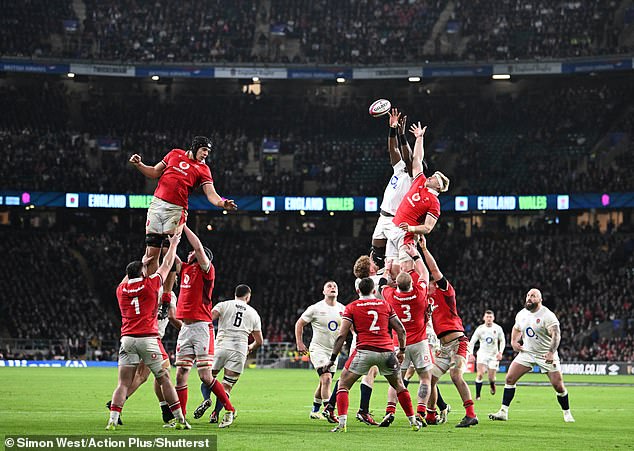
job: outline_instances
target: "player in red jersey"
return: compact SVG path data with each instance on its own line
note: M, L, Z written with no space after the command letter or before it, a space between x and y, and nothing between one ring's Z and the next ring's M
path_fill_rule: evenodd
M215 190L210 170L204 161L213 149L211 140L203 136L195 136L189 150L175 149L171 150L160 162L153 166L148 166L143 163L140 155L136 154L132 155L129 160L142 174L151 179L159 179L158 184L147 213L146 228L146 255L151 259L147 269L151 274L158 267L160 250L165 236L172 234L186 222L189 194L200 185L210 203L220 208L234 210L238 207L233 200L224 199ZM170 293L173 287L175 279L175 272L171 272L164 284L164 294L161 300L162 306L159 317L162 319L166 317L170 300Z
M357 334L357 342L356 347L346 363L345 367L340 376L336 402L339 416L339 424L331 432L347 432L347 414L349 403L349 390L355 382L373 366L378 366L380 372L397 392L398 400L407 416L413 430L418 431L421 425L416 418L409 393L403 384L401 376L399 363L403 360L405 348L405 330L393 309L387 301L375 298L375 284L371 278L365 278L360 281L358 291L360 295L359 299L347 305L343 315L343 319L339 334L335 342L330 361L324 368L325 370L334 364L348 334L353 326ZM394 353L390 328L396 332L399 342L399 353Z
M404 377L411 364L419 376L419 382L417 412L417 417L423 426L426 426L425 418L431 383L431 370L433 366L433 362L427 337L428 305L427 296L429 277L428 271L414 245L408 244L405 251L414 261L414 268L408 271L403 271L396 277L396 288L386 285L382 286L382 295L391 305L404 326L406 331L406 346L405 355L401 368ZM390 387L388 393L388 405L384 419L379 426L386 427L393 423L396 406L396 392Z
M416 157L423 154L423 140L426 129L419 124L412 124L410 130L416 138L412 168L412 185L400 204L392 221L392 225L385 232L388 242L386 249L386 259L398 257L399 262L409 261L410 257L406 254L404 246L410 243L415 243L415 234L427 234L432 231L440 215L440 204L438 198L439 193L447 191L449 186L449 179L437 170L431 177L426 178L423 172L422 158ZM393 266L394 270L398 270L397 266Z
M436 385L440 377L448 371L452 380L458 391L465 407L466 415L456 426L462 428L478 424L478 419L475 412L470 390L463 377L463 370L466 365L468 339L464 332L464 328L456 307L456 296L454 288L444 276L426 245L423 239L421 245L426 263L434 280L429 286L429 306L431 311L434 330L440 342L440 348L435 357L435 362L432 372L432 384L427 417L427 422L431 424L437 424L435 407L436 401Z
M126 275L117 288L116 293L122 317L121 336L121 346L119 352L119 383L112 396L110 411L110 418L106 427L107 430L115 430L125 401L128 390L134 379L138 364L142 361L150 368L161 387L162 392L175 419L171 426L177 429L191 429L185 420L177 394L169 376L169 370L165 367L159 339L157 315L158 303L158 293L164 279L173 265L181 234L177 233L168 239L170 244L162 264L155 273L148 277L144 264L140 261L133 261L126 266Z
M176 390L185 415L188 395L187 384L189 373L195 361L200 379L207 390L213 392L225 407L226 412L218 427L227 427L232 423L235 411L223 387L211 374L211 366L213 362L214 345L212 307L212 295L215 279L215 269L211 261L213 256L210 250L202 245L201 240L185 225L184 232L193 249L188 255L187 262L180 263L180 289L177 306L176 318L183 322L178 336L176 352L176 364L177 368L176 383Z

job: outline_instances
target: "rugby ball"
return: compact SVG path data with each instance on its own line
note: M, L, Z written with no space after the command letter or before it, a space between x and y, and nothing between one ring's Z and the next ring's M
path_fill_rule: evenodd
M390 101L386 99L378 99L371 104L369 108L369 114L374 117L378 117L382 116L386 114L390 111L391 107Z

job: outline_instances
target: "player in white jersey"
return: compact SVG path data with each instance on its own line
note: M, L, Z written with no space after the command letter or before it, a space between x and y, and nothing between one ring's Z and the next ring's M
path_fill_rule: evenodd
M163 354L163 367L169 370L170 366L169 357L162 344L162 339L165 334L168 323L180 331L182 322L175 318L176 306L177 298L174 292L171 292L171 299L169 305L167 317L158 320L158 324L159 342L161 350ZM151 370L142 360L137 367L134 379L128 390L127 399L142 385L148 380ZM169 423L174 418L168 404L165 400L161 387L155 379L153 385L155 394L159 402L162 414L162 418L165 423ZM160 287L158 295L158 300L162 299L163 287ZM110 409L110 401L105 405ZM123 424L120 419L118 424Z
M215 351L212 369L212 376L216 378L220 371L224 370L222 384L228 398L233 387L237 382L244 368L248 355L263 344L263 340L260 316L255 309L248 304L251 299L252 291L248 285L240 284L236 288L234 293L235 299L222 302L214 306L212 310L212 318L218 321L218 329L215 340ZM194 412L194 418L200 418L211 405L208 392L207 397ZM210 417L210 423L217 423L223 404L216 398L216 405ZM252 333L254 339L253 343L249 344L249 337ZM218 426L223 428L223 422Z
M323 291L324 299L308 307L295 324L295 332L297 351L302 355L309 353L310 359L319 376L319 383L315 392L313 406L309 416L312 419L319 419L323 416L319 411L322 404L326 406L330 395L332 380L337 367L337 362L329 368L329 371L323 371L323 367L329 363L336 338L340 327L345 306L337 301L338 287L336 281L328 281L324 284ZM313 335L308 349L303 342L303 328L310 323L312 327Z
M502 404L498 412L489 414L490 419L504 421L508 420L508 409L515 393L516 383L524 374L531 371L534 365L538 365L542 372L546 373L557 394L557 399L563 411L564 422L575 422L570 410L568 393L564 384L560 368L560 362L557 350L561 339L560 324L555 314L542 304L542 295L539 289L533 288L526 293L525 308L517 314L511 337L511 345L518 354L511 364L507 374Z
M380 206L380 215L377 221L372 237L372 246L371 257L380 268L384 267L385 262L387 238L384 231L392 226L392 220L403 198L407 194L412 182L412 151L405 136L406 116L402 117L395 107L389 114L389 123L388 150L391 164L393 168L393 174L384 191L382 202Z
M476 400L480 400L482 387L482 379L485 372L488 372L488 377L491 395L496 394L496 373L499 367L499 362L502 358L503 353L506 343L504 333L501 327L494 322L495 316L493 310L486 310L483 317L484 323L478 326L472 336L468 346L468 352L473 355L475 344L479 342L479 348L477 354L477 373L475 382L476 388Z

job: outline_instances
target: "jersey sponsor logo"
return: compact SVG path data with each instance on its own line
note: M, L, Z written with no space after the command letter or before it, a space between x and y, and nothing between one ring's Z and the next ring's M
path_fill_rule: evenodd
M529 326L529 327L526 328L525 332L527 336L532 338L536 336L536 333L533 328Z
M337 330L339 326L339 324L337 321L333 320L332 320L328 322L327 326L329 330L333 332Z
M182 161L179 163L179 167L183 170L186 170L190 168L190 164L184 161Z
M491 336L485 338L485 342L488 344L492 344L493 342L493 337L489 337Z
M368 301L370 302L359 303L358 306L361 307L370 306L374 306L383 305L383 302L379 301Z
M397 188L398 181L399 179L397 175L393 175L389 183L392 188L395 189Z

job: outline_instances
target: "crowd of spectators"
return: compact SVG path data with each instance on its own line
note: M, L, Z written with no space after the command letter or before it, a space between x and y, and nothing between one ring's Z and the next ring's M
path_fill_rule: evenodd
M542 289L545 304L559 316L563 333L560 352L564 360L597 359L627 360L631 358L632 313L634 285L634 236L621 230L603 234L593 227L576 228L571 231L532 226L519 230L475 231L468 237L461 229L444 227L441 222L427 242L446 276L458 292L458 307L469 335L480 322L485 309L493 309L496 314L496 320L509 335L516 313L522 308L526 291L532 286ZM5 259L2 270L10 280L23 282L8 285L6 296L13 301L4 307L2 323L14 338L79 340L88 348L103 343L102 355L110 356L118 335L118 311L114 291L128 262L143 253L143 235L139 233L122 233L113 228L108 232L87 232L91 227L71 227L66 232L6 230L1 250L14 259ZM276 231L241 232L232 227L201 233L201 238L214 252L217 277L214 292L214 302L232 298L234 286L245 282L253 288L252 304L261 315L266 339L270 342L293 341L293 323L308 305L320 299L323 283L331 278L339 283L340 301L346 303L354 298L352 268L355 258L367 252L371 224L357 237L343 235L339 226L345 218L333 219L328 232L311 232L288 225L283 233ZM613 334L603 335L596 326L607 321L619 324ZM166 339L173 340L176 334L171 330ZM180 252L184 257L187 245L183 244Z
M239 95L193 97L188 94L167 98L132 92L106 95L104 86L97 84L88 97L69 95L63 83L0 87L0 108L9 113L0 118L0 143L7 151L0 158L0 168L5 175L0 182L1 189L140 193L153 189L126 161L131 153L140 153L146 163L156 163L172 148L185 148L194 134L210 135L217 148L208 159L216 183L222 192L232 195L295 195L306 193L321 195L380 195L391 172L386 158L386 128L366 115L356 96L336 106L308 102L296 95L251 96ZM564 80L532 86L520 94L485 98L476 93L455 98L447 94L425 97L425 108L409 117L429 125L426 141L426 158L431 170L442 169L453 179L451 194L527 194L565 192L626 191L632 188L631 148L607 163L602 156L632 136L632 110L628 102L634 85L623 80L569 84ZM452 167L438 167L441 148L456 156ZM263 139L278 141L280 150L275 154L263 153ZM100 149L101 136L119 143L115 151ZM81 111L80 120L69 111ZM270 114L282 110L287 114Z
M257 0L237 0L230 2L218 0L187 0L176 2L165 0L84 0L85 18L78 19L71 0L57 0L54 5L42 0L19 2L0 1L3 13L0 23L0 53L13 56L58 57L130 62L273 63L376 65L400 63L419 63L426 60L466 59L490 60L535 59L626 53L632 49L619 44L620 33L627 22L627 15L615 15L621 2L615 0L592 0L556 2L504 0L368 0L348 1L326 0L272 0L269 7ZM445 40L453 45L449 50L440 45L440 32L462 38ZM286 51L291 41L298 43L299 51ZM276 49L263 53L257 50L267 44ZM269 33L261 31L268 25Z
M572 57L622 53L630 50L620 46L618 40L621 27L615 21L615 13L621 2L614 0L594 0L551 2L537 1L498 0L457 0L454 20L459 25L461 34L468 39L467 46L462 58L484 60L543 59L561 57Z

